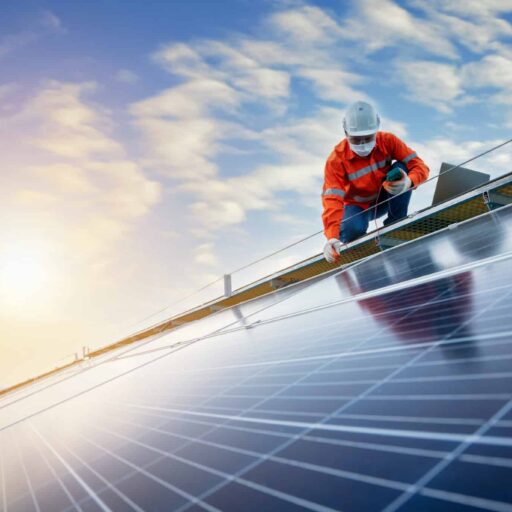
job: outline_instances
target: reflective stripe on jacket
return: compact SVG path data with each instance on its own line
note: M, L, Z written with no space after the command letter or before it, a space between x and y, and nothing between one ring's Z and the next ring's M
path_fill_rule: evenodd
M328 158L326 164L322 197L324 232L327 239L339 238L341 221L345 204L355 204L366 209L374 203L393 161L401 161L407 166L412 184L414 188L427 179L429 172L428 168L421 158L401 140L392 133L378 131L376 139L376 146L368 157L360 157L351 150L346 139L340 142Z

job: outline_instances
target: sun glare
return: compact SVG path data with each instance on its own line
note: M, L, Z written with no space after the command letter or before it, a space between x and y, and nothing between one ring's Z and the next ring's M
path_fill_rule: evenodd
M29 299L35 294L42 289L47 279L47 266L45 263L44 253L37 247L21 246L11 246L0 250L0 288L4 301L9 299L14 302Z

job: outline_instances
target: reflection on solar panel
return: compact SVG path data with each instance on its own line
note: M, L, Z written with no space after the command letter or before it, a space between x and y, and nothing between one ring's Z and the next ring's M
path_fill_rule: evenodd
M59 375L29 391L5 397L0 403L0 503L5 511L137 510L214 511L331 511L439 511L512 510L512 324L511 307L512 207L506 207L457 226L391 249L334 274L205 318L155 339L109 355L92 367Z

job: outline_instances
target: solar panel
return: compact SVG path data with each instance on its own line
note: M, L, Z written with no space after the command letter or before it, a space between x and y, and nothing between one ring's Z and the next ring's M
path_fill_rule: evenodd
M242 306L238 313L222 312L104 358L100 364L46 383L31 393L1 400L0 465L0 503L5 511L70 511L75 510L276 511L439 511L512 510L512 325L511 308L512 208L507 207L374 256L344 270Z

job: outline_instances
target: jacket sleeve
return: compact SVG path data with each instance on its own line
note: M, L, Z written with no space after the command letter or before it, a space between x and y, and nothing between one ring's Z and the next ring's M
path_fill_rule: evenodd
M407 167L409 171L409 175L414 187L416 187L427 179L429 175L429 169L422 159L417 155L415 151L408 147L403 141L393 134L387 134L390 142L391 156L395 159L404 163Z
M336 164L340 165L339 161L332 154L326 162L323 187L322 198L323 211L322 216L324 227L324 233L327 239L335 238L339 240L340 234L340 227L344 209L344 198L348 187L348 183L340 169L336 170Z

